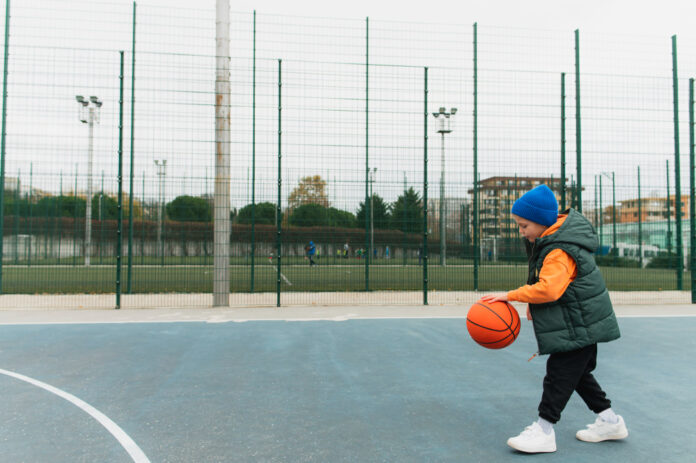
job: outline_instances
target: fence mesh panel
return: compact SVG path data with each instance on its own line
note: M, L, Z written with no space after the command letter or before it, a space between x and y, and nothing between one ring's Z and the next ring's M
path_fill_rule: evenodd
M282 303L418 303L441 294L463 292L513 289L526 281L526 255L510 211L513 202L535 185L546 182L556 192L560 204L581 210L597 230L600 244L595 256L611 291L690 289L690 162L689 77L696 75L696 39L678 38L678 80L674 81L671 37L616 35L581 31L520 29L470 24L427 24L363 18L348 19L234 12L230 15L230 110L231 196L230 275L231 304L273 305L279 290ZM211 305L213 285L213 213L215 174L215 10L209 7L192 9L114 2L28 1L12 2L9 24L3 14L1 28L9 27L5 128L1 288L3 295L60 294L67 305L80 306L84 294L105 295L96 305L112 306L117 280L119 123L123 123L122 272L119 284L128 306ZM675 146L675 115L679 118L679 143ZM120 76L120 51L124 51L124 73ZM576 78L576 43L581 70ZM675 114L674 84L680 101Z

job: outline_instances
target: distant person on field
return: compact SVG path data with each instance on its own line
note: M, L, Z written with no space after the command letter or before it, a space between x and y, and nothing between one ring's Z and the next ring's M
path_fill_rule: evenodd
M346 242L343 247L343 256L344 258L348 258L349 250L349 244Z
M317 252L316 247L313 242L314 241L310 241L308 245L305 248L306 253L309 260L309 263L310 267L316 265L314 258Z
M561 413L575 390L588 407L598 415L594 423L576 433L576 439L587 442L623 439L629 435L623 418L612 410L610 401L592 374L597 362L597 343L611 341L620 338L620 331L606 285L592 255L598 248L597 235L589 221L580 213L571 208L558 214L558 206L554 193L545 185L540 185L526 193L513 204L512 215L526 244L529 271L526 285L506 293L489 294L481 298L485 301L516 301L528 303L527 319L532 321L538 346L538 354L550 354L547 361L541 401L538 407L539 417L519 435L508 439L508 446L525 453L556 452L556 443L553 425L560 420ZM613 460L605 455L601 460Z

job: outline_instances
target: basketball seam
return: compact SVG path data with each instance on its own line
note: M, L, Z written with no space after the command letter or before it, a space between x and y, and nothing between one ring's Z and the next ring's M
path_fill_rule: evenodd
M483 329L495 332L502 332L509 331L509 327L504 328L499 330L497 329L490 328L479 324L467 318L467 322L471 323L471 324Z
M514 322L514 315L512 312L511 304L510 304L506 302L507 303L505 303L510 313L511 317L511 318ZM516 336L513 328L511 327L513 326L509 326L509 328L513 336L514 340L516 339ZM519 315L518 318L518 326L521 322L519 320Z
M499 314L487 306L478 302L474 303L483 307L492 313L502 321L507 327L509 329L511 328L510 324L503 319ZM508 308L509 310L509 304L505 303Z

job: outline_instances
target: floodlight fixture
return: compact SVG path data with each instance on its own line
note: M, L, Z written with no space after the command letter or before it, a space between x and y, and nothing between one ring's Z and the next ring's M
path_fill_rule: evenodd
M98 107L101 107L102 105L102 101L96 96L90 96L90 101Z
M440 107L439 109L439 113L441 114L445 114L446 110L446 108L444 107Z
M457 111L457 108L452 107L450 111L451 115L455 115Z

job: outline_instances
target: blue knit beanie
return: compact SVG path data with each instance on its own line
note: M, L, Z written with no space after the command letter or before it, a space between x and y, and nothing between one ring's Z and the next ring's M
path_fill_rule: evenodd
M555 195L547 185L541 184L523 195L514 203L511 212L520 217L545 226L551 226L557 221L558 215L558 204Z

